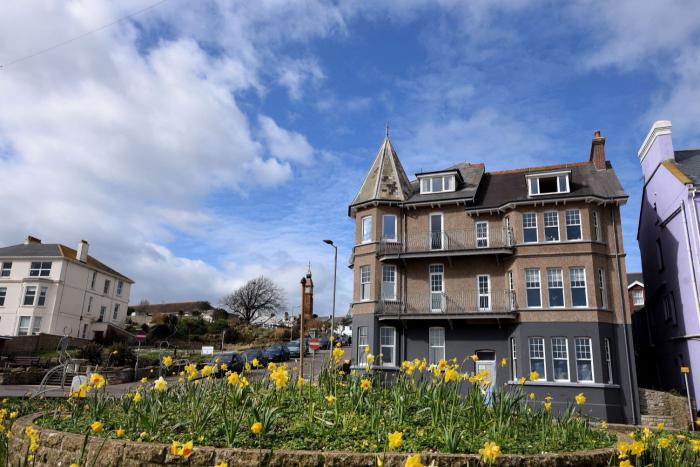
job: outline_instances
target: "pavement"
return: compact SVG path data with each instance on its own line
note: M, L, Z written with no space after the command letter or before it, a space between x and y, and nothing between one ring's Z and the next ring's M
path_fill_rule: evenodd
M313 355L305 355L304 360L304 375L305 379L315 379L321 369L328 361L330 357L330 350L319 350ZM0 385L0 398L10 397L17 398L28 397L37 393L39 389L40 385ZM133 392L134 388L140 386L140 381L118 384L108 384L106 389L109 394L117 395L121 395L129 392ZM69 384L63 389L58 386L47 386L42 396L49 398L60 398L67 397L70 390ZM295 376L298 366L298 359L291 359L288 364ZM261 377L265 374L265 369L252 370L252 378ZM351 347L343 348L345 354L344 358L350 358ZM176 384L177 377L166 377L167 381L172 384Z

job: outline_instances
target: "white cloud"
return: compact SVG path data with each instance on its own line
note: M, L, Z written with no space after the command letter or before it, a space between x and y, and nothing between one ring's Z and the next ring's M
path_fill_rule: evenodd
M296 132L286 130L278 126L274 120L266 116L260 115L258 119L262 135L271 155L281 160L289 160L302 163L309 163L313 155L313 148L304 136Z

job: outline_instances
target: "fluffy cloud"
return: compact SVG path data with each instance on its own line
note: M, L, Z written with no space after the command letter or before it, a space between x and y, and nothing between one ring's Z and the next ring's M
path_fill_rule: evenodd
M309 163L313 154L313 149L305 137L301 134L280 128L274 120L266 116L260 115L258 118L263 138L271 154L275 157L281 160L288 160L303 163Z

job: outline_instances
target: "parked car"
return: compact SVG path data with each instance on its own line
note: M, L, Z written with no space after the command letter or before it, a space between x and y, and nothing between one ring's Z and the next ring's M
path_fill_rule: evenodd
M213 356L209 363L209 365L219 364L217 365L226 364L229 371L239 372L243 370L244 365L245 361L242 355L238 352L222 352L224 353L217 354ZM216 375L219 377L224 375L226 371L219 370Z
M242 352L244 362L250 363L252 366L253 360L257 359L259 366L266 366L269 361L265 353L262 349L250 349Z
M276 362L284 362L289 360L290 356L290 352L286 345L282 344L274 344L265 350L265 355L269 361Z
M300 345L299 338L295 340L291 340L287 345L290 355L290 357L294 358L298 358L300 355ZM308 354L309 349L308 348L308 339L304 339L304 355Z
M330 347L330 340L329 336L325 335L319 337L320 345L320 349L329 349Z

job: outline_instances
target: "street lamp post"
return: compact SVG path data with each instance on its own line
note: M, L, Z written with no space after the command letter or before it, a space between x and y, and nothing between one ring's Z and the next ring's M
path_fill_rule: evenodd
M334 245L333 241L327 239L323 242L334 248L334 270L333 293L333 300L331 320L331 337L334 338L334 324L335 318L336 296L336 292L337 270L337 252L338 250L336 245ZM333 340L331 338L331 343Z

